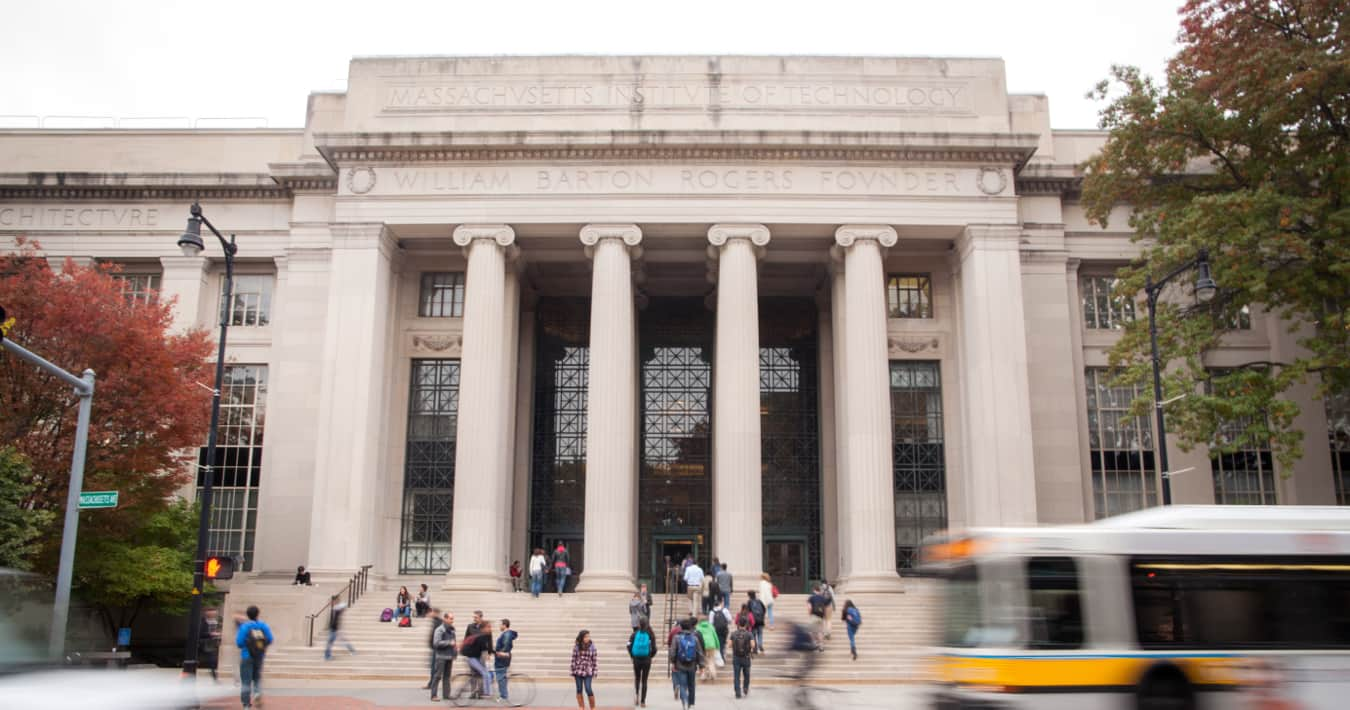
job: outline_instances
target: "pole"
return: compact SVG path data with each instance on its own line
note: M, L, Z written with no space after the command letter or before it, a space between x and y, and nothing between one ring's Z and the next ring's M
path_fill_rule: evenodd
M1156 323L1156 308L1158 289L1149 277L1146 287L1151 349L1151 358L1153 381L1153 399L1157 429L1158 470L1162 488L1162 505L1170 505L1172 501L1163 406L1160 368L1161 370Z
M49 654L53 660L63 657L68 619L75 547L79 518L79 498L82 488L92 401L95 387L95 372L87 368L80 379L9 339L0 339L0 347L52 374L74 387L76 395L80 397L77 419L77 429L71 466L67 505L65 513L51 628L49 635Z
M215 377L205 465L201 467L204 477L200 502L199 523L195 558L192 597L183 668L183 675L194 679L197 671L203 596L205 581L205 566L213 491L214 465L217 443L217 433L220 411L220 396L223 383L227 330L232 298L233 248L225 248L225 276ZM234 246L232 236L230 246Z

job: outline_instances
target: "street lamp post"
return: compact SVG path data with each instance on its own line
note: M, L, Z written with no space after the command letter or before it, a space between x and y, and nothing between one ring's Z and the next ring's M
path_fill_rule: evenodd
M1156 324L1156 308L1159 295L1168 282L1194 267L1197 273L1194 289L1196 297L1202 302L1210 302L1218 289L1211 276L1207 250L1201 249L1195 258L1177 267L1155 282L1150 274L1147 278L1145 288L1149 322L1153 384L1153 402L1157 427L1158 469L1162 484L1162 505L1170 505L1172 501L1161 384L1161 367Z
M184 676L195 677L198 665L198 650L200 632L210 516L212 504L213 484L221 395L224 373L225 348L232 295L233 263L237 248L233 234L228 241L203 215L199 203L194 202L186 228L177 243L185 256L198 257L204 248L200 227L205 224L220 242L224 254L225 276L213 394L205 464L201 467L204 478L200 499L200 509L197 544L193 567L194 572L191 608L183 667Z

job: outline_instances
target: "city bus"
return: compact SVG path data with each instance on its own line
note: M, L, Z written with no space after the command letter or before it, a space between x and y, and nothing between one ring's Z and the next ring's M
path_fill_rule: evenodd
M1314 710L1350 707L1350 508L1299 506L1166 506L1079 525L944 533L927 540L921 551L919 571L940 580L942 604L941 635L934 653L932 707L942 710L991 710L1076 708L1157 709L1248 708Z

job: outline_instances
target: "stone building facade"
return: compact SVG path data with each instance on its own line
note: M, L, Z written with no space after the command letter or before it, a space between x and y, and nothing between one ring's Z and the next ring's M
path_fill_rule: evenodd
M1105 140L1101 132L1051 130L1046 97L1008 94L999 59L756 57L356 58L345 93L312 93L303 130L0 130L0 247L32 236L60 269L65 259L119 263L129 298L176 298L176 327L212 329L222 311L232 322L212 548L239 555L256 579L286 578L298 563L337 576L369 563L382 575L443 575L448 589L498 589L509 562L564 539L572 548L579 590L618 590L660 575L665 556L721 557L741 576L768 569L790 591L824 575L857 590L895 589L920 537L947 526L1075 523L1158 503L1157 440L1149 422L1123 414L1132 395L1106 384L1106 352L1136 308L1133 296L1114 291L1113 270L1137 255L1123 211L1105 230L1085 220L1076 166ZM1206 451L1172 452L1177 503L1346 504L1347 460L1343 409L1312 398L1312 385L1297 389L1307 450L1293 469L1281 469L1260 446L1211 460ZM1289 356L1297 346L1286 326L1254 305L1211 359L1216 368ZM222 262L213 242L201 256L181 256L175 244L193 201L240 245L234 299L222 304Z

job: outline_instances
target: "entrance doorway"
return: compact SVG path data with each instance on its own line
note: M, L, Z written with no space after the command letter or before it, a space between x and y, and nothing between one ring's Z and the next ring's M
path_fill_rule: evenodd
M701 536L655 536L653 547L650 589L655 593L666 593L670 591L667 586L667 567L673 567L676 571L676 592L681 594L684 590L678 573L685 557L691 554L698 560Z
M789 540L766 541L764 550L765 570L771 577L774 583L783 593L801 593L806 591L808 581L807 574L808 564L805 540Z

